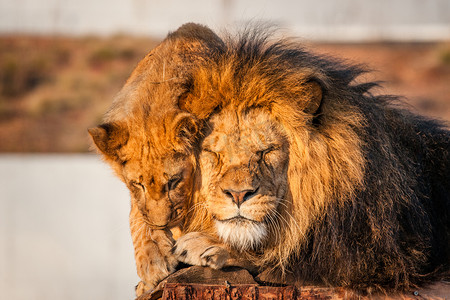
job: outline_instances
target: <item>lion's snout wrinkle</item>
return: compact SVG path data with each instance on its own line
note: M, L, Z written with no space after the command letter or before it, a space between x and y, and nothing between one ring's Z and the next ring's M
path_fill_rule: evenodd
M259 184L256 178L256 172L251 170L257 170L257 166L243 167L249 163L243 163L242 165L229 167L224 173L221 180L222 184L222 189L225 190L227 189L236 191L251 190L256 190Z

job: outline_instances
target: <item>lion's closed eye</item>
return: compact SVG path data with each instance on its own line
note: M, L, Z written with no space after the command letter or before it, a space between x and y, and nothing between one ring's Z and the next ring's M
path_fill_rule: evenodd
M202 154L206 155L207 157L211 158L211 159L216 165L219 164L221 158L220 154L214 151L209 149L210 148L203 148L202 150Z
M276 153L279 149L280 151L280 146L276 145L272 145L267 148L263 150L257 151L257 154L260 158L261 159L266 162L270 161L272 156L276 155Z
M167 184L169 192L171 190L172 190L176 189L181 182L182 182L183 178L181 174L177 174L177 175L172 176L169 180Z

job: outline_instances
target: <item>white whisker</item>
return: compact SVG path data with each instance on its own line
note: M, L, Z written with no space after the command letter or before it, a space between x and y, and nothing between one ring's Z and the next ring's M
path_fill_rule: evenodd
M195 203L185 214L187 215L193 211L194 211L198 208L200 208L204 210L207 210L205 203Z
M270 231L274 232L276 241L277 243L280 241L281 237L281 228L279 222L278 224L278 219L271 215L268 215L267 220L268 223L270 228L273 229Z
M302 236L303 237L305 237L305 233L301 226L298 223L294 217L289 213L287 204L283 203L281 198L281 201L279 201L279 204L283 205L286 209L283 211L290 217L290 221L292 221L297 228L299 232ZM287 225L290 226L290 225L286 220ZM276 213L280 214L279 212ZM281 215L280 216L281 218Z

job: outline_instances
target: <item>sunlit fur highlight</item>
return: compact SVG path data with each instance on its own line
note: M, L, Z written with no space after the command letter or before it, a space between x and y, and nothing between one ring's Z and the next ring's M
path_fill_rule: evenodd
M450 136L441 125L394 107L395 97L373 95L369 91L378 84L371 82L357 82L357 77L366 71L362 68L308 53L295 41L283 39L271 41L265 30L247 30L236 38L228 38L220 54L211 58L207 66L197 68L190 85L191 94L185 108L200 118L207 118L227 107L235 109L237 114L243 114L254 108L267 109L283 127L289 139L289 191L280 202L276 220L270 223L268 240L273 240L258 251L244 250L238 255L246 257L262 268L270 266L284 274L291 274L296 279L370 290L381 288L405 289L428 278L436 268L447 269L449 264L449 184ZM214 234L216 229L202 198L197 197L190 216L188 231L206 231ZM319 82L323 90L323 100L315 113L307 113L311 93L306 84L312 81Z

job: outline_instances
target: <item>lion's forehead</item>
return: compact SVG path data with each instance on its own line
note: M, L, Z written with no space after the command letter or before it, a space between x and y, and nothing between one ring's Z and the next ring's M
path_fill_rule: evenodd
M153 179L157 182L165 182L171 177L178 174L183 173L184 176L190 173L193 167L193 158L189 156L179 153L168 153L163 156L151 156L144 157L142 156L131 159L124 165L125 172L129 177L136 178L142 177L146 179Z
M211 134L205 138L204 145L217 152L222 152L233 149L235 151L246 151L253 152L265 150L272 145L282 143L284 139L284 137L277 123L269 117L267 113L259 111L240 115L234 114L234 117L228 112L216 116L211 122L214 128Z

